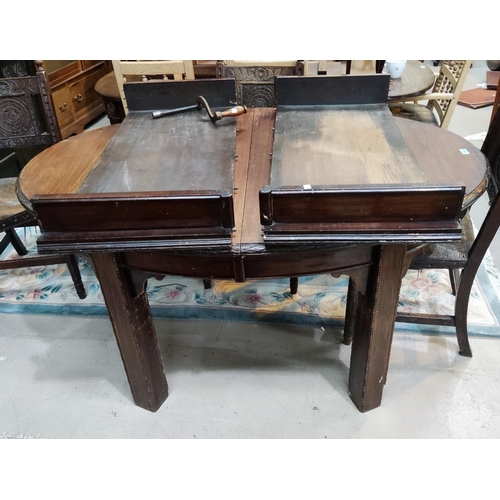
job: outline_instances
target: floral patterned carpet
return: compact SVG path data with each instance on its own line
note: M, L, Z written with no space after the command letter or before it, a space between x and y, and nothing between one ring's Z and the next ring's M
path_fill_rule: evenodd
M215 281L213 289L205 290L201 279L196 279L168 276L160 281L151 278L148 283L147 291L154 317L167 318L189 318L313 325L320 327L331 326L342 326L345 312L348 277L335 278L329 275L319 275L299 278L298 294L292 296L289 291L289 279L254 280L243 283L221 280ZM58 265L0 271L0 313L36 314L107 315L99 284L89 264L80 259L81 272L88 296L83 301L78 298L65 265ZM451 293L448 271L444 270L409 271L402 283L398 311L447 314L454 314L454 297ZM500 292L483 264L470 297L468 322L470 335L500 336L498 313ZM397 330L414 331L423 333L454 334L454 328L397 323ZM30 253L35 252L36 233L29 231L21 236L26 240ZM15 251L7 249L1 259L16 257Z

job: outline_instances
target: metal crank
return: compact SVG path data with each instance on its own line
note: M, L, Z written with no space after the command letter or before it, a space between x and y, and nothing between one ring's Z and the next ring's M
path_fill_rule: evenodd
M202 96L198 96L197 100L197 104L173 109L158 111L153 111L152 114L153 119L180 113L192 110L205 108L212 123L214 123L226 117L235 117L247 112L247 106L237 105L226 110L213 112L205 98Z

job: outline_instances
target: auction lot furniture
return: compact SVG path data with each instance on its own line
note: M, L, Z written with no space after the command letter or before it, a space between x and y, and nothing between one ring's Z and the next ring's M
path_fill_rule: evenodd
M276 79L278 108L253 108L236 118L210 119L235 100L235 80L229 79L124 84L130 112L121 124L94 130L60 143L31 161L23 171L20 179L21 199L35 209L44 230L37 244L41 253L69 250L91 253L135 402L139 406L156 412L169 393L144 284L150 276L174 275L243 281L254 278L299 276L321 273L347 273L360 293L350 366L349 395L362 413L380 405L387 373L399 289L407 247L421 243L460 240L458 217L462 209L483 192L487 165L482 154L457 135L413 121L395 119L387 108L388 74L332 77L284 77ZM202 95L213 109L192 109L153 120L152 111L194 106ZM58 175L70 163L72 167L66 176ZM466 143L470 154L461 154Z

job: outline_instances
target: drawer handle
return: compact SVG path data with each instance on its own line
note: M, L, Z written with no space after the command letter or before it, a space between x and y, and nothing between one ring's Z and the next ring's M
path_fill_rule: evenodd
M82 94L81 93L79 94L78 95L74 97L74 100L77 102L81 102L83 98Z
M59 109L62 111L65 111L66 110L68 106L67 103L63 103L63 105L59 105Z

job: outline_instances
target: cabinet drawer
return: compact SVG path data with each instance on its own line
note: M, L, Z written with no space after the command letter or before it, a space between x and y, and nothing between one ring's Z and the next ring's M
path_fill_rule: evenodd
M73 108L70 95L67 88L63 87L52 94L53 96L54 105L58 123L61 131L66 127L70 126L74 119Z
M69 90L75 115L77 118L80 116L89 112L89 110L97 106L102 105L102 99L95 91L94 87L97 82L104 74L104 69L100 67L69 86Z

